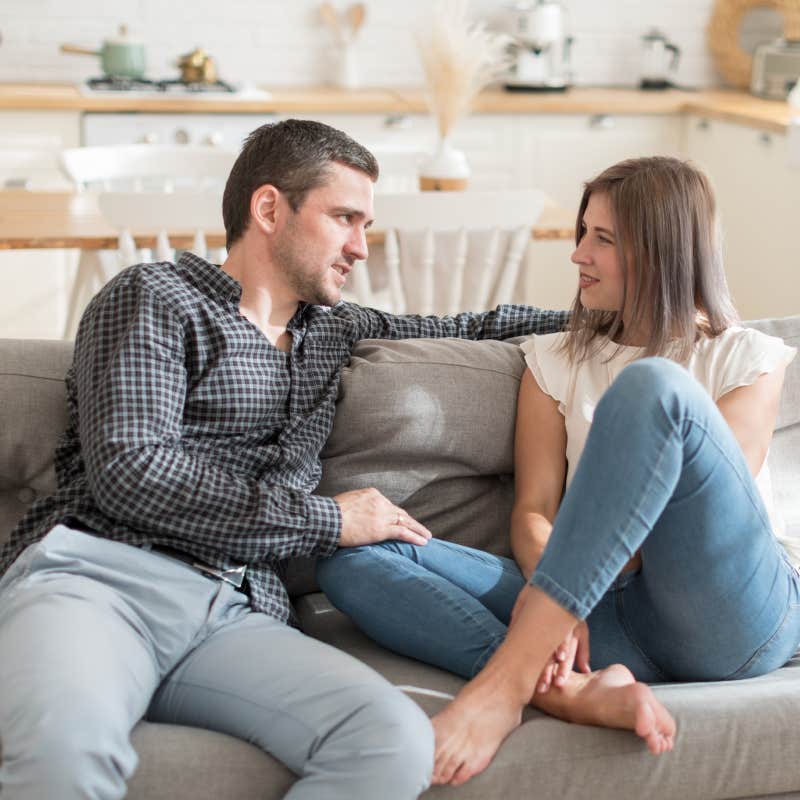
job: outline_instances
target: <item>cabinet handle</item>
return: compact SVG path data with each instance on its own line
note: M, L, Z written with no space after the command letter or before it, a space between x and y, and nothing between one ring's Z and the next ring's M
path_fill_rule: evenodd
M709 120L705 118L699 119L696 125L696 129L702 131L706 131L711 128L711 124Z
M604 114L598 114L590 117L588 122L589 128L597 130L610 130L616 128L616 121L614 117Z
M403 130L411 128L413 124L411 117L405 113L388 114L384 119L383 126L390 129L401 129Z
M758 140L761 145L765 147L771 147L772 143L772 135L767 132L763 132L759 134Z

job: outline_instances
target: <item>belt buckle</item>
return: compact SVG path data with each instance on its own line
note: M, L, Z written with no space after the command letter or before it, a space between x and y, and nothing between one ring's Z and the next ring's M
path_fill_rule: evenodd
M233 585L235 588L240 589L244 582L247 566L243 564L237 567L224 570L214 568L199 562L193 562L191 566L197 570Z

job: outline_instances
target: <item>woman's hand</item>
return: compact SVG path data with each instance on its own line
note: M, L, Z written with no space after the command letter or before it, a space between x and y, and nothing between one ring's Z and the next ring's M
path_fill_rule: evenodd
M580 621L553 654L543 670L538 681L536 691L540 693L547 692L553 685L560 687L565 685L571 671L576 667L580 671L586 673L591 671L589 663L589 633L588 626L585 621ZM510 627L514 624L526 602L531 590L531 585L527 582L520 592L511 613Z
M580 621L556 650L541 673L536 689L537 693L546 693L553 685L559 688L565 685L574 666L581 672L587 673L591 671L589 664L589 633L588 626L585 621Z

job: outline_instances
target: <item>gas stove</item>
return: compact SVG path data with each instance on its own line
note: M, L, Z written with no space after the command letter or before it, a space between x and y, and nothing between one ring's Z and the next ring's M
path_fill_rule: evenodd
M112 77L89 78L84 88L92 92L111 92L115 93L142 92L191 94L217 92L232 93L236 91L232 85L220 80L210 83L189 83L176 79L152 80L144 78Z
M269 97L269 93L252 86L237 86L221 80L212 82L196 83L186 82L179 79L171 79L153 80L144 78L110 77L99 77L90 79L80 86L80 91L87 95L120 95L142 97L167 96L183 96L195 98L206 97L213 99L221 99L227 97L238 99L246 98L264 99Z

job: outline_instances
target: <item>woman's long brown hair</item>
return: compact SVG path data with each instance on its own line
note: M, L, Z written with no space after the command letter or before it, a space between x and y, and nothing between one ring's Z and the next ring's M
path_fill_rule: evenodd
M683 361L688 358L698 337L715 337L738 320L728 289L722 262L720 234L713 191L706 176L691 164L668 156L625 160L607 169L585 185L576 223L576 245L583 235L583 219L591 194L607 194L614 222L616 246L623 274L624 288L623 309L629 301L632 312L631 327L650 331L643 355L660 355ZM602 344L605 336L618 342L624 334L622 311L594 311L583 307L578 290L572 308L570 333L564 346L572 360L583 360ZM634 276L632 287L626 279L629 274Z

